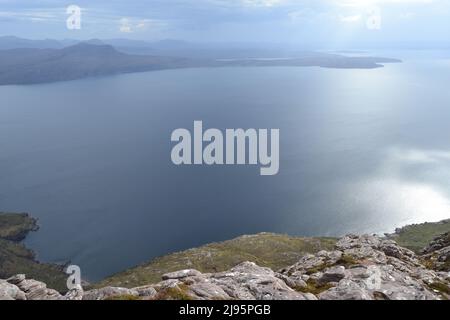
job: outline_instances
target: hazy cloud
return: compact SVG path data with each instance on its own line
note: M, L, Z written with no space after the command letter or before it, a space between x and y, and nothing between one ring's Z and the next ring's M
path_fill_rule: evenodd
M447 32L450 28L450 1L442 0L153 0L143 1L131 0L127 1L111 0L74 0L73 3L83 8L83 30L68 32L64 27L67 16L61 2L56 0L0 0L0 32L26 37L43 38L64 38L68 37L87 38L103 38L119 36L124 33L131 37L143 39L177 38L199 41L241 41L288 42L299 41L303 43L312 41L335 42L345 34L345 39L354 43L369 41L375 35L366 28L367 13L375 6L381 9L384 26L377 34L377 43L384 41L394 43L400 41L446 41L448 37ZM36 25L30 23L41 22Z

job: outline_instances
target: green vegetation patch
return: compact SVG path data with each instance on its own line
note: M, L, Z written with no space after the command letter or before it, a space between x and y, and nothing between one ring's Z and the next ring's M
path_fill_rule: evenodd
M319 295L321 293L333 288L333 285L329 283L319 284L316 280L310 279L306 282L306 287L300 287L295 289L298 291L304 293L311 293L315 295Z
M0 213L0 279L5 279L17 274L24 274L28 277L46 283L48 287L63 292L67 291L66 284L67 275L63 271L61 266L50 264L42 264L36 261L34 253L23 245L19 241L26 237L27 233L37 229L36 220L30 217L26 214Z
M435 223L427 223L411 225L396 230L396 233L392 235L389 235L389 238L393 239L401 246L405 247L418 253L425 247L435 238L440 235L450 231L450 219Z
M154 300L183 300L187 301L189 300L193 300L193 299L189 293L189 289L187 285L182 284L177 286L164 289L158 292L156 296L155 295Z
M316 253L322 250L332 250L337 240L333 238L306 238L268 233L262 233L257 235L245 236L223 242L209 244L201 247L167 255L153 260L149 262L112 276L95 285L95 287L112 286L118 286L131 288L161 281L162 274L185 269L196 269L204 273L225 271L245 261L250 261L262 266L277 270L295 263L306 253Z
M24 239L29 232L37 229L36 220L32 218L27 214L23 213L19 214L7 213L0 213L0 238L8 240L16 241L20 241Z

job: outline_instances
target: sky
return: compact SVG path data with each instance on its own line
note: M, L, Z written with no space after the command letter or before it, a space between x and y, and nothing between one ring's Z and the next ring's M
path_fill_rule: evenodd
M274 43L303 44L326 43L340 46L362 44L414 44L418 46L434 44L442 45L450 43L450 0L146 0L128 0L124 1L112 0L74 0L70 1L42 0L0 0L0 35L13 35L26 38L39 39L47 38L60 39L126 38L152 41L163 39L176 39L199 42ZM70 5L77 5L81 10L81 22L80 29L67 29L68 15L66 11Z

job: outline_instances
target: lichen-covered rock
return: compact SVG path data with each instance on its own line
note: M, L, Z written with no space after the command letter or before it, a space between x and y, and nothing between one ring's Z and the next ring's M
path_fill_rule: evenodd
M207 274L202 274L197 271L185 271L181 273L174 273L164 276L165 280L154 286L158 293L154 299L172 299L176 298L198 300L298 300L315 299L310 295L301 293L296 291L287 285L282 275L275 272L270 269L261 267L251 262L244 262L226 272Z
M336 245L337 252L321 252L316 255L309 255L302 258L298 263L291 267L283 270L284 274L291 278L302 279L304 275L308 275L307 287L301 288L302 291L309 291L318 295L319 299L334 300L373 300L377 299L396 300L426 300L445 299L449 297L450 287L447 279L437 272L428 269L420 263L420 258L411 251L399 246L393 241L370 235L359 236L349 235L341 239Z
M8 283L7 281L1 280L0 281L0 300L26 300L26 296L25 293L20 290L16 285Z
M439 271L450 272L450 233L445 233L435 238L427 247L423 249L424 256L423 257L424 262L431 268Z
M440 235L434 239L433 240L429 245L422 250L423 255L424 254L429 254L436 251L440 250L446 247L450 247L450 233L445 233L441 235Z
M84 292L84 291L81 285L77 285L76 287L72 289L67 292L65 296L60 299L63 300L70 300L74 301L79 300L83 300Z
M176 279L180 279L188 277L198 276L202 274L198 271L193 269L185 269L187 270L183 270L166 274L165 273L162 277L163 280Z
M284 281L279 278L275 272L268 268L260 267L253 263L249 262L245 262L226 272L210 275L210 282L220 287L233 299L246 300L306 300L305 295L290 288Z
M8 279L7 278L7 282L16 286L25 294L27 300L59 300L63 297L60 293L55 290L47 288L46 284L42 282L30 279L26 279L25 275L17 275Z
M344 279L339 282L337 286L330 289L324 292L319 294L319 299L324 300L372 300L372 296L366 290L356 283L348 279Z
M157 295L157 291L156 290L152 285L147 285L149 286L145 286L134 288L134 290L136 290L140 297L152 298Z
M319 279L318 278L319 283L325 283L338 282L345 278L347 274L346 270L344 266L338 266L334 267L328 268L326 270Z

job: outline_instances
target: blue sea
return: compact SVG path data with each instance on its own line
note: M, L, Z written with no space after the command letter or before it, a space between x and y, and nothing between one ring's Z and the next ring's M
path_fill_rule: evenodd
M450 59L409 55L405 58L400 54L392 58L404 59L402 64L390 64L381 69L359 70L289 67L263 67L213 68L174 70L140 73L41 85L0 87L0 211L27 212L39 219L40 230L29 235L25 243L36 252L40 260L48 262L70 261L80 266L85 278L94 281L157 256L207 243L265 231L305 236L333 236L353 232L384 233L406 224L450 218ZM280 173L275 176L259 176L259 166L177 166L172 164L170 134L177 128L192 129L194 120L202 120L205 128L280 128Z

